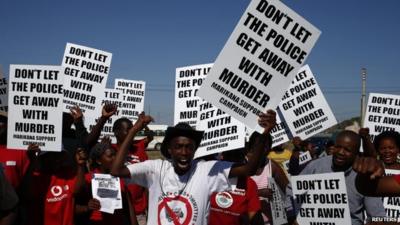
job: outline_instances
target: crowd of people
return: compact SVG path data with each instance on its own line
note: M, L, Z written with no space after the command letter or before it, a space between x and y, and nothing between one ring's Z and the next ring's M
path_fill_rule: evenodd
M288 224L297 224L296 217L301 207L293 198L290 176L338 172L344 173L351 219L351 224L380 224L370 219L387 217L382 200L383 196L400 196L400 176L385 176L385 169L400 170L399 160L400 134L394 131L386 131L379 134L372 143L367 129L363 128L357 133L345 130L340 132L334 140L326 142L324 152L318 152L312 142L295 137L288 144L272 147L271 131L276 124L276 113L272 110L259 114L258 124L264 129L262 133L254 132L247 141L243 148L226 151L220 154L194 159L194 155L203 137L203 132L196 130L185 123L179 123L172 127L168 127L161 148L162 159L149 160L145 150L154 135L146 126L154 120L151 116L141 113L133 124L127 117L116 120L113 125L113 131L118 143L112 144L110 138L104 137L99 141L101 131L107 120L116 113L117 107L112 104L105 104L98 122L89 133L84 125L82 111L77 107L72 108L70 113L63 114L62 150L53 152L44 152L35 144L29 145L26 151L7 149L7 114L0 114L0 225L75 225L92 224L96 225L109 224L117 225L170 224L177 225L200 224L220 225L225 224L274 224L273 210L270 204L275 193L278 189L284 206L283 212ZM111 213L104 212L102 204L92 193L92 181L95 174L108 174L119 178L122 206ZM305 163L300 163L299 156L308 152L312 159ZM135 136L144 129L147 137L135 141ZM278 188L271 188L274 183Z

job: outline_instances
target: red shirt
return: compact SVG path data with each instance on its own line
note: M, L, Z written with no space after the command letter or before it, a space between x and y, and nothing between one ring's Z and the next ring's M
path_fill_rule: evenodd
M394 175L394 179L396 180L399 185L400 183L400 174L396 175Z
M33 200L28 203L28 224L37 225L73 225L74 217L74 198L73 194L76 181L76 177L74 173L70 172L63 172L56 175L52 175L36 172L32 173L32 182L31 186L33 189L34 196Z
M247 212L255 212L259 211L261 207L257 192L257 186L253 180L247 177L246 182L246 189L240 189L236 188L235 190L227 192L220 192L211 194L210 203L211 209L209 219L209 225L221 225L225 224L234 225L240 225L240 216L247 216Z
M129 184L127 187L130 195L131 201L134 207L136 214L144 214L147 208L147 197L146 190L145 188L135 184ZM146 147L145 146L145 141L146 140L142 139L140 140L134 140L132 148L129 151L127 157L126 163L128 164L132 164L145 161L149 159L145 151ZM117 145L113 145L113 146L117 151L119 150L119 146Z
M14 188L18 188L26 171L29 166L29 160L26 154L26 150L11 150L7 149L5 145L0 145L0 161L3 165L5 175L7 179L11 184Z
M123 209L118 209L114 211L114 214L111 214L99 211L95 211L91 212L90 217L91 224L102 225L108 225L110 224L115 225L119 225L123 224L124 219L124 213ZM100 173L98 172L100 171L96 170L94 171L89 173L85 175L85 179L91 194L91 184L92 178L94 173ZM124 182L121 178L120 180L121 192L123 193L126 191ZM92 195L86 197L89 199L93 198L92 197ZM129 214L125 216L129 217ZM124 205L124 207L128 207L126 206Z

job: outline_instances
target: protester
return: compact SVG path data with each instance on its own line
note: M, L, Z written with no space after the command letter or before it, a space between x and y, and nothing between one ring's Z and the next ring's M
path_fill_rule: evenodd
M400 170L400 163L398 162L400 143L400 135L398 132L394 131L384 131L375 137L374 144L374 146L378 153L380 160L384 163L385 169L389 169Z
M70 113L63 113L63 128L62 137L63 148L69 152L73 155L75 150L82 146L90 150L97 142L101 132L101 130L104 125L109 118L116 113L117 107L115 104L105 104L102 109L101 117L97 121L96 125L92 128L89 134L83 122L83 114L81 110L78 106L75 106L70 109ZM74 125L74 129L72 129L72 125Z
M15 190L18 191L23 177L29 165L29 160L27 156L25 151L7 149L6 144L7 146L7 122L8 118L7 113L1 112L0 119L0 164L3 164L3 167L5 176Z
M335 150L333 156L328 156L314 160L308 164L304 170L300 173L301 175L338 172L344 172L348 197L348 200L350 211L351 220L353 225L364 224L364 211L366 211L368 221L370 222L371 217L383 217L386 215L381 198L368 197L357 191L356 186L356 179L357 173L351 168L359 152L361 141L360 135L352 131L342 131L337 135L335 143ZM289 183L286 194L291 195L291 186ZM295 209L295 213L293 216L297 215L298 205L294 204ZM292 208L292 202L287 201L287 207Z
M12 225L16 219L17 213L18 196L17 195L14 189L8 181L5 176L3 172L3 168L1 164L0 165L0 224L3 225Z
M239 177L235 178L230 178L231 191L215 192L210 196L210 204L209 225L215 225L228 224L232 225L251 224L263 224L263 222L260 209L261 209L260 202L258 198L256 183L249 177ZM244 149L238 149L234 150L228 151L222 153L222 160L239 163L244 163L245 157Z
M300 174L300 173L307 165L310 161L307 161L303 163L300 162L300 155L304 153L309 152L312 159L314 159L317 157L316 154L315 146L310 142L306 140L302 140L298 137L294 137L292 141L292 142L294 146L293 152L290 159L289 164L289 174L293 176L296 175Z
M284 193L289 182L284 172L280 166L275 162L264 157L262 157L259 162L259 166L256 174L251 177L256 183L258 189L258 193L260 200L262 209L261 210L264 223L262 224L273 224L272 215L272 210L270 204L271 200L272 202L273 191L271 188L270 179L273 179L276 183L281 191ZM282 195L282 200L284 197Z
M131 197L131 201L134 206L136 217L139 225L143 225L146 224L147 218L147 212L148 202L147 191L144 187L134 184L128 184L129 197ZM153 137L152 133L147 127L146 138L139 140L133 140L132 144L128 148L128 153L124 163L128 164L128 165L141 162L148 160L148 156L146 152L146 147ZM124 117L115 121L113 125L113 131L117 141L117 144L112 146L115 150L119 151L119 150L123 142L127 136L129 131L133 126L132 122L128 118Z
M84 214L88 217L87 224L98 225L107 225L105 224L122 225L127 224L136 225L137 223L133 208L129 198L126 190L126 186L123 180L120 180L120 184L123 207L122 209L116 209L113 214L105 213L100 211L101 205L98 199L92 198L92 190L91 185L94 174L110 174L111 166L115 158L116 151L111 146L111 144L106 141L102 141L102 142L95 145L92 149L90 154L91 164L92 171L85 175L85 179L87 187L83 194L87 194L82 198L86 199L87 204L83 206L82 205L78 206L79 211L78 213Z
M257 168L258 160L264 152L270 130L276 125L276 115L274 111L270 110L266 114L261 113L258 121L260 126L265 128L263 134L257 134L255 143L252 147L253 156L244 164L235 164L231 162L219 161L203 161L193 160L194 154L201 141L204 132L194 130L187 123L179 123L174 127L168 127L161 149L162 153L167 160L151 160L126 166L124 164L124 160L130 145L135 134L152 121L152 117L141 114L135 124L129 131L117 154L112 170L113 176L131 177L131 181L138 184L149 188L149 215L148 224L168 224L172 222L175 224L205 224L208 218L209 206L209 196L214 192L226 191L230 189L229 178L236 177L244 177L254 174Z
M74 197L85 185L84 176L87 156L85 151L75 151L75 158L77 169L71 165L69 152L65 151L57 152L41 152L38 146L30 144L27 153L30 159L30 164L24 178L22 186L23 188L22 197L27 207L27 220L25 224L34 225L73 225L74 217Z

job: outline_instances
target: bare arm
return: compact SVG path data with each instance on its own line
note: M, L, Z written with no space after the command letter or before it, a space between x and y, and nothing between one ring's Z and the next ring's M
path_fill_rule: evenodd
M78 148L75 154L75 160L77 164L77 168L76 181L74 191L74 195L76 195L79 193L84 191L86 187L85 176L86 170L87 154L84 148Z
M127 199L128 209L129 213L130 223L132 225L138 225L138 220L137 222L136 214L133 204L132 204L129 191L128 190L125 194L125 198Z
M284 193L285 193L286 189L286 185L287 186L289 182L287 177L286 176L285 172L283 170L275 161L271 160L272 174L272 175L275 180L277 184Z
M258 121L259 125L264 128L264 132L261 134L257 133L256 135L255 141L251 147L250 152L247 163L243 164L237 164L233 165L229 173L229 177L243 177L250 176L255 174L257 170L260 158L265 156L265 148L270 145L269 140L269 133L276 124L276 113L272 110L268 110L267 113L261 113Z
M113 176L124 177L130 177L130 173L128 169L124 164L126 156L128 152L129 146L133 145L132 144L132 141L135 135L141 130L149 123L153 120L151 116L146 115L142 112L139 116L138 120L136 122L129 131L126 137L121 145L119 150L114 161L111 169L111 173Z
M358 191L364 195L369 196L399 196L400 192L400 185L393 176L384 176L384 168L381 162L371 157L361 157L356 159L353 165L353 169L358 173L356 179L356 187Z

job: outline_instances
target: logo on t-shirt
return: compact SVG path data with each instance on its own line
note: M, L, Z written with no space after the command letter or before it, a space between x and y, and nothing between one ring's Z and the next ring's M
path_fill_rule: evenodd
M220 208L229 208L233 203L233 199L230 193L226 192L220 192L216 194L215 199L215 200L217 204Z
M51 188L51 192L55 198L56 197L57 197L62 194L62 190L61 186L56 185L58 186L54 186Z
M62 186L64 187L57 185L50 187L50 192L52 196L48 196L47 201L48 202L57 202L62 200L67 197L68 197L68 195L67 191L69 190L69 186L67 185Z
M198 209L197 204L193 197L185 192L180 195L176 196L170 195L167 197L159 197L160 200L158 204L158 224L161 225L169 224L170 225L175 225L175 221L182 225L186 225L193 224L197 221L198 213Z

